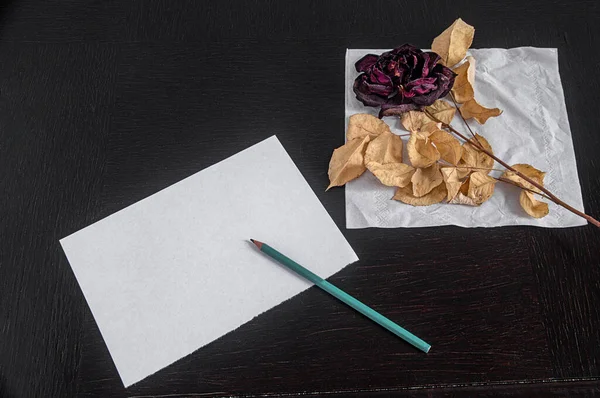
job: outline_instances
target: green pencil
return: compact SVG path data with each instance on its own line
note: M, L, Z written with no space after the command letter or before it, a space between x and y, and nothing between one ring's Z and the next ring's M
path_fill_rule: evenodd
M427 343L392 321L361 302L320 277L284 255L268 245L254 239L250 239L261 251L301 276L312 282L317 286L367 317L385 328L423 352L428 353L431 346Z

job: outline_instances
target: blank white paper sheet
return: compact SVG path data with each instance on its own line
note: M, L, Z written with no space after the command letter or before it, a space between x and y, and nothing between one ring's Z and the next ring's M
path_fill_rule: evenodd
M311 284L273 262L250 243L249 237L266 242L323 277L329 277L358 258L276 137L273 136L73 234L60 241L125 386L129 386L242 325L258 315L308 288Z

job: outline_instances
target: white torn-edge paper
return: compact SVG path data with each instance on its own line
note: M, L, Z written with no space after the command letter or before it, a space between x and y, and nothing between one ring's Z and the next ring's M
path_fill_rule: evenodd
M471 127L488 140L497 156L509 164L526 163L546 172L545 186L565 202L583 211L583 204L572 141L558 67L557 49L522 47L510 49L473 49L468 52L476 58L475 92L477 101L484 106L500 108L505 112L498 117L489 119L483 126L472 120ZM382 227L386 228L455 225L466 227L489 227L509 225L530 225L542 227L566 227L584 225L587 221L550 202L550 214L541 219L536 219L527 215L519 204L519 189L502 183L496 184L496 190L491 199L479 207L459 205L441 204L423 207L414 207L391 199L396 188L383 186L368 170L362 176L346 185L346 220L348 228ZM378 109L363 106L355 97L352 88L353 82L357 75L354 64L367 53L379 54L387 50L368 50L348 49L346 57L345 114L347 123L350 116L356 113L369 113L377 116ZM387 117L385 120L396 134L406 134L397 118ZM451 123L460 131L468 132L458 114Z
M285 269L260 252L248 240L254 238L266 242L323 277L330 276L358 258L276 137L265 140L73 234L60 241L110 352L124 385L129 386L242 325L258 315L310 287L310 283Z

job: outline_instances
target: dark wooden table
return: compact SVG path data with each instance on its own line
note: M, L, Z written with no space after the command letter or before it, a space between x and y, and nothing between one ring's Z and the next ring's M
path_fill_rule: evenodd
M516 227L485 229L441 228L345 230L343 189L324 192L331 149L341 145L344 128L344 57L346 48L385 48L408 42L424 47L459 15L477 28L474 47L556 46L586 210L597 218L600 214L600 51L600 4L596 1L543 0L476 3L472 1L172 1L40 1L7 2L0 11L0 397L202 396L207 395L353 393L365 396L405 394L414 397L462 395L487 396L600 396L600 231L591 226L563 229ZM362 260L330 278L336 284L394 318L435 346L429 355L423 355L314 288L256 318L249 323L126 390L57 240L275 133Z

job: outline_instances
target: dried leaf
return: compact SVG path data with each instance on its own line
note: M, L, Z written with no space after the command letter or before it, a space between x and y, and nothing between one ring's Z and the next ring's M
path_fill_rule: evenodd
M462 104L474 98L474 86L475 64L475 58L468 56L465 62L455 69L453 70L457 75L452 90L453 95L456 102Z
M462 184L459 174L458 169L454 167L445 167L440 169L443 177L443 178L447 191L447 199L449 202L457 195Z
M362 138L368 134L373 139L384 132L391 132L391 131L388 125L380 119L370 114L355 114L351 116L350 115L346 137L348 142L357 138Z
M401 123L404 128L408 131L414 132L415 131L420 131L423 126L435 122L431 119L422 111L409 111L401 114Z
M377 137L369 142L365 154L365 165L371 162L375 162L380 164L395 163L402 163L402 154L403 144L401 138L397 135L390 132L383 132Z
M534 194L528 191L522 190L519 199L520 204L523 209L531 216L535 218L541 218L545 216L549 213L549 209L548 204L537 200L534 198Z
M511 166L516 170L543 186L543 181L545 176L545 172L543 172L527 164L516 164ZM537 188L517 175L513 171L507 170L502 174L501 178L507 179L512 181L524 188L533 190L537 192L541 192Z
M427 194L421 197L415 197L413 194L413 188L411 183L405 187L398 188L393 198L394 199L402 202L408 204L415 206L426 206L438 203L442 201L446 196L446 189L445 184L441 184L436 187Z
M481 169L487 170L487 174L493 168L494 160L484 153L479 151L471 142L468 142L463 145L462 158L461 156L462 162L459 162L459 166L464 166L473 168L468 171L481 171ZM487 150L491 153L493 153L492 147L486 139L480 135L476 133L476 140L471 138L471 141L475 141L479 143Z
M473 173L469 176L468 194L466 195L473 200L478 205L483 203L489 199L493 194L496 181L497 180L487 175L487 173L478 171Z
M396 163L380 164L375 162L367 163L367 169L371 171L379 180L383 184L387 186L406 187L411 181L411 177L416 172L414 168L404 163Z
M426 136L413 132L410 137L407 144L407 150L410 162L413 166L419 168L429 167L440 159L440 153L438 150Z
M330 181L330 185L328 186L327 190L335 186L340 186L360 176L366 169L364 162L364 155L366 146L370 140L370 136L366 135L362 138L357 138L348 142L344 145L334 150L332 157L330 161L328 173Z
M473 39L475 30L473 26L466 24L463 20L459 18L449 27L433 40L431 49L442 57L443 64L450 67L458 63L465 57L467 49L471 46Z
M413 133L417 133L419 137L424 139L429 137L435 132L441 129L441 123L431 122L421 126L420 130L414 131L413 132Z
M453 136L449 133L440 129L438 129L429 134L429 138L438 150L442 159L454 165L457 165L461 158L462 154L462 147L459 141Z
M433 104L425 108L429 113L441 122L446 124L450 124L456 112L456 108L452 105L446 101L440 100L436 100Z
M467 176L472 172L474 171L474 170L468 167L462 158L464 155L464 144L463 146L463 155L462 154L461 156L461 160L458 162L457 167L457 171L459 178L463 178Z
M478 206L478 204L471 198L467 196L461 192L458 192L457 195L452 198L449 202L451 204L457 204L473 206Z
M461 193L466 196L468 193L470 183L470 179L468 178L464 180L459 190L459 193Z
M491 117L499 116L503 112L497 108L486 108L481 105L473 98L466 102L460 107L460 111L463 117L466 119L474 118L478 123L483 124Z
M539 218L546 216L549 212L548 204L540 201L536 200L533 193L525 189L529 189L539 193L540 190L520 177L510 170L506 170L501 177L509 180L524 188L520 193L519 202L522 208L532 217ZM527 164L516 164L511 166L513 168L531 179L542 186L543 186L544 182L545 173Z
M419 168L412 176L411 180L413 188L413 195L416 197L421 197L427 194L443 182L442 174L437 163L435 163L431 166L426 168Z

